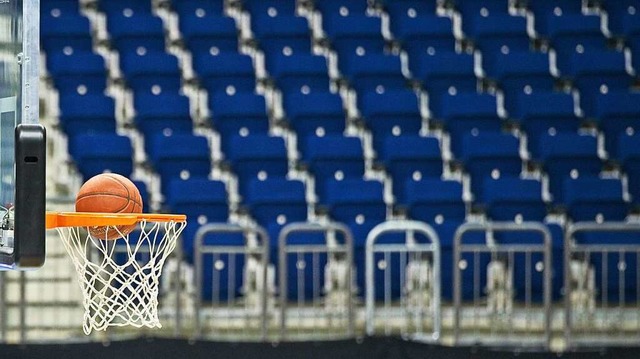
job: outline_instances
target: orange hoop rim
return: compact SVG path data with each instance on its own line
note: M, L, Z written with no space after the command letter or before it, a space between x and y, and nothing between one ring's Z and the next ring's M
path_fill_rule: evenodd
M178 214L155 214L143 213L139 214L127 213L105 213L83 212L46 212L46 228L51 229L63 227L83 227L106 226L113 226L132 225L144 220L151 222L186 222L186 215Z

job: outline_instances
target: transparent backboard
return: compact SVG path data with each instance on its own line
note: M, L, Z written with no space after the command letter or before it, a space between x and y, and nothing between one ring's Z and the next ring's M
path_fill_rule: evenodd
M39 124L38 94L39 30L39 0L0 0L0 268L28 267L37 266L33 259L33 254L43 248L45 238L23 238L19 232L28 233L33 236L40 232L39 225L44 225L44 130ZM42 206L42 219L33 209L39 211ZM44 251L41 255L35 254L43 261ZM36 232L29 228L34 226L38 227Z

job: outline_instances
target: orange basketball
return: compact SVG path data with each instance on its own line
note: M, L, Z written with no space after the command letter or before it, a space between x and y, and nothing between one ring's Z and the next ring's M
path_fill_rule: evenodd
M118 174L106 173L94 176L84 183L77 194L75 208L77 212L127 213L142 213L143 208L141 196L136 186L127 178ZM116 239L131 232L135 228L134 224L129 226L107 227L92 227L88 229L92 236L98 239Z

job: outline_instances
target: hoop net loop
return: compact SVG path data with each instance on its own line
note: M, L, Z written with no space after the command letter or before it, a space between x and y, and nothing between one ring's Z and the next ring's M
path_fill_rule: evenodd
M77 214L47 214L47 228L56 228L74 264L83 294L84 318L83 329L85 334L90 334L92 330L105 330L110 326L125 326L161 328L158 312L159 277L166 259L176 247L178 237L186 225L184 216L175 215L161 218L153 215L138 216L133 220L139 222L139 229L130 233L124 233L119 230L118 224L131 224L131 216L123 215L81 214L80 217L95 218L93 222L79 221L86 225L78 225ZM91 224L109 225L104 232L104 238L96 238L89 234L89 227L97 227ZM111 240L105 239L113 236L113 231L118 231L118 238ZM65 222L69 217L71 222Z

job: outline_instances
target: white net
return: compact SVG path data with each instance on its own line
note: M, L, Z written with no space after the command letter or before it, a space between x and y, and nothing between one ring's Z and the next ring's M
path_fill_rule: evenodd
M93 237L87 227L61 227L57 229L72 260L77 271L80 285L84 296L83 305L85 310L83 328L85 334L90 334L92 330L104 330L110 326L122 326L129 325L137 327L161 328L158 316L159 277L166 259L176 247L177 239L187 222L155 222L141 219L138 229L130 233L122 233L119 227L109 227L104 233L103 239ZM104 240L113 236L113 231L118 231L118 238L114 240Z

